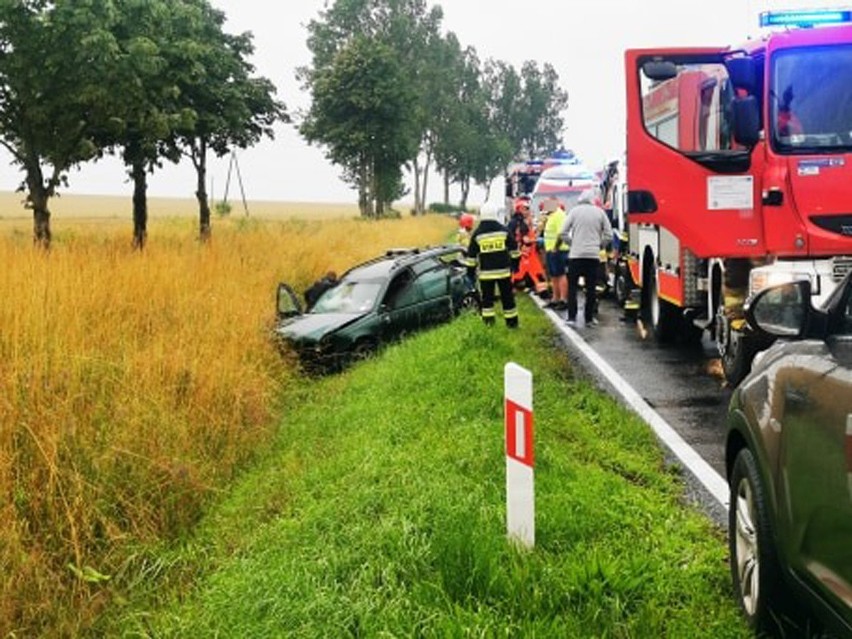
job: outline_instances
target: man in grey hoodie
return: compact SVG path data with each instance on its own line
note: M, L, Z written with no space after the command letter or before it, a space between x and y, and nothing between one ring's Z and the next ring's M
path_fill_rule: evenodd
M600 265L600 252L612 239L612 227L603 209L596 204L596 190L591 188L583 191L579 197L577 205L571 208L567 214L557 241L557 248L563 243L571 245L568 256L568 311L567 320L569 325L575 326L578 307L577 297L579 280L583 277L586 294L585 300L584 317L586 326L593 326L598 323L595 317L596 305L596 288L598 272Z

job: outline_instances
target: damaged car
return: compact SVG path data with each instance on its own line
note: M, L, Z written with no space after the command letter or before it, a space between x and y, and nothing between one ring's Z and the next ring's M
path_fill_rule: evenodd
M370 356L383 345L400 339L413 332L448 321L462 312L479 308L479 300L475 285L462 262L463 248L457 244L438 247L388 250L385 254L351 268L308 309L304 310L299 298L291 287L284 283L279 284L277 295L277 322L275 333L281 347L295 352L304 368L312 372L324 372L341 369L347 363Z

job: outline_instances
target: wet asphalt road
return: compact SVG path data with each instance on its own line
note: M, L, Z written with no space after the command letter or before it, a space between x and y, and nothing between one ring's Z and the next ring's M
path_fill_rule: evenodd
M599 326L589 327L580 326L575 330L667 423L717 472L724 478L724 443L726 428L726 416L731 390L723 381L715 346L706 336L700 345L657 344L651 335L644 335L641 324L634 318L627 318L611 298L599 301ZM689 498L702 506L720 526L725 526L726 515L723 508L687 477L691 486ZM612 387L581 355L574 353L577 363L604 388ZM552 321L564 322L564 312L548 312ZM582 309L577 316L582 318Z

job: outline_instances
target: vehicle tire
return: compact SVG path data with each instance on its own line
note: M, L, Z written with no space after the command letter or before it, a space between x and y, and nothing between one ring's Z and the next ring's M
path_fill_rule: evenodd
M744 447L736 456L730 478L730 500L728 530L731 575L736 597L748 622L759 636L793 636L783 634L799 616L794 603L784 582L771 522L767 496L752 452Z
M467 293L462 298L456 310L457 315L464 313L473 313L478 314L480 310L480 302L477 294L473 293Z
M362 361L370 358L376 353L378 346L376 342L368 338L360 338L355 344L351 353L351 360L355 362Z
M627 301L633 288L632 278L626 265L618 263L616 267L614 282L614 286L615 301L622 308Z
M656 340L661 343L671 343L677 335L680 318L677 307L659 297L656 274L649 270L644 278L642 304L642 319L651 330Z
M726 380L733 387L737 386L745 377L751 369L751 364L757 351L754 340L747 335L739 331L732 330L730 323L721 308L717 315L717 325L716 329L717 341L717 346L720 356L722 369Z

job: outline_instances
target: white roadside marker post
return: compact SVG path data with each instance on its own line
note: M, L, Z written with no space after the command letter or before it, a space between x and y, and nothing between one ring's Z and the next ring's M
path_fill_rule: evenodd
M504 392L506 460L507 524L507 537L530 549L535 545L534 463L534 434L532 392L532 373L514 363L507 363L504 370Z

